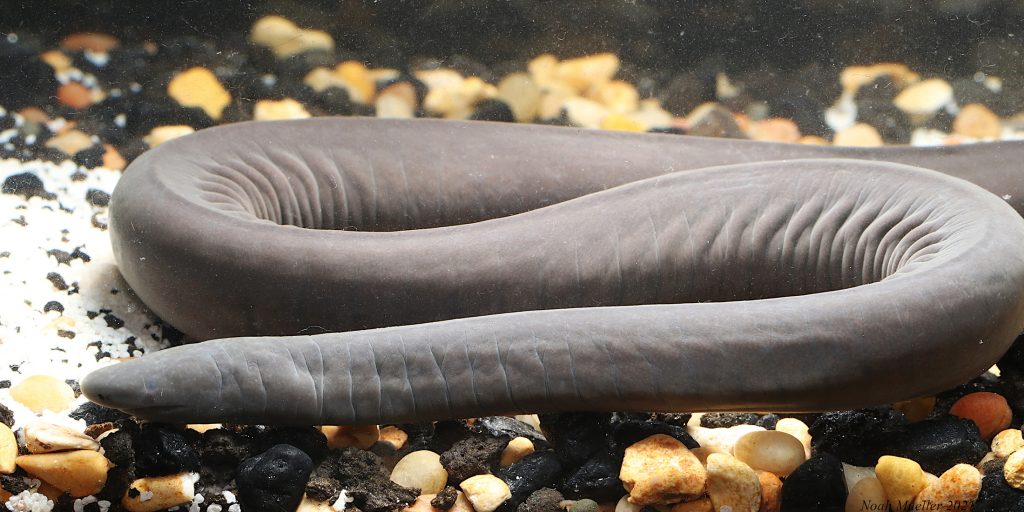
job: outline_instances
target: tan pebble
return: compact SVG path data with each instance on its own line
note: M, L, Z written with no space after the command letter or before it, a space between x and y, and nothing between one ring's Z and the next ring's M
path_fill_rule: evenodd
M512 111L515 118L518 122L528 122L533 120L537 115L541 98L541 91L529 74L520 72L507 75L497 86L498 98L506 102Z
M1002 130L1000 118L988 108L981 104L974 103L964 106L954 120L952 127L954 132L958 134L979 139L994 139L1000 137Z
M882 146L884 142L881 136L873 126L865 123L855 123L855 124L838 132L834 135L833 142L835 146L870 147L875 147Z
M600 128L606 130L634 132L643 132L649 129L645 125L627 115L615 113L611 113L601 120Z
M192 107L201 108L211 119L218 120L222 117L223 110L231 103L231 96L211 70L201 67L192 67L176 75L167 86L167 94L183 107Z
M708 495L716 509L721 510L726 507L735 512L757 512L760 506L761 497L760 480L754 470L749 466L730 455L718 453L712 453L707 460L707 489Z
M396 450L398 450L405 446L405 445L408 440L408 434L403 430L395 426L388 425L380 429L379 438L380 441L391 445Z
M867 477L857 482L857 484L851 487L844 508L845 512L862 512L866 510L877 510L884 511L888 509L888 503L885 491L880 481L874 477Z
M798 142L799 144L814 145L829 145L829 141L822 137L814 135L805 135L800 138Z
M125 158L119 153L115 147L109 144L104 144L105 151L102 158L102 166L105 168L115 170L123 170L127 165Z
M678 503L671 505L668 509L669 512L715 512L715 508L710 498L705 497L694 500Z
M129 490L122 499L122 505L131 512L153 512L184 504L190 503L194 497L194 486L199 476L195 473L181 473L179 474L155 477L148 477L135 480L130 486ZM130 491L134 489L137 493Z
M171 140L194 132L195 131L192 127L185 125L166 125L154 128L149 134L144 137L144 140L151 149Z
M537 414L529 414L525 415L518 415L514 416L514 418L533 427L537 432L541 432L541 425L539 417Z
M200 433L204 433L208 431L218 429L222 427L222 424L216 423L210 424L188 424L187 427L188 428L195 431Z
M380 430L378 425L361 425L359 426L322 426L321 430L327 438L328 446L332 449L342 449L348 447L355 447L364 450L370 449L377 441L380 437Z
M58 50L52 50L44 52L40 55L40 59L52 68L56 72L63 72L68 70L73 66L73 62L71 58L63 52Z
M750 132L751 138L755 140L788 143L796 143L800 141L801 135L796 123L789 119L781 118L770 118L752 124Z
M844 91L854 92L862 86L870 83L881 76L888 75L901 88L919 80L919 75L910 70L905 64L891 63L879 63L865 66L851 66L844 68L840 74L840 82Z
M390 478L393 482L403 486L420 488L423 494L436 494L444 488L449 476L440 461L440 455L432 451L426 450L420 450L409 453L399 460L392 471Z
M790 434L777 431L762 431L749 433L739 438L733 450L734 455L739 459L753 468L771 472L781 477L786 477L801 464L806 460L802 443Z
M353 60L349 60L338 64L335 68L335 72L348 87L349 94L352 101L362 104L369 104L373 101L376 91L376 84L370 76L368 68L363 63Z
M766 471L756 470L759 481L761 491L759 512L779 512L781 508L781 493L783 484L780 478L772 473Z
M634 111L638 109L640 100L638 92L634 86L628 82L621 80L612 80L597 87L590 97L602 104L611 111L617 113L626 113Z
M454 70L445 68L420 70L414 72L415 77L426 85L429 90L441 88L450 88L459 87L465 79L463 75Z
M307 51L320 50L329 52L334 50L335 43L332 37L324 31L307 29L300 29L292 38L272 47L272 50L278 58L283 58L302 53Z
M36 490L37 493L44 495L52 500L58 500L61 495L64 494L64 491L53 486L43 481L40 486Z
M311 499L306 495L304 494L298 506L294 512L337 512L331 505L331 503L327 501L316 501ZM404 510L410 510L408 507Z
M712 453L716 453L705 447L698 447L690 450L698 459L701 463L701 464L706 466L707 457Z
M60 103L77 110L81 110L89 107L93 102L93 95L89 88L78 82L70 81L58 87L57 94L57 98Z
M14 472L16 468L15 461L18 455L18 443L11 429L6 424L0 423L0 474L10 474Z
M618 71L620 63L619 59L614 53L601 53L565 60L558 63L553 74L556 79L566 83L572 87L579 93L583 93L591 89L595 89L610 81Z
M256 21L252 26L250 30L249 41L255 44L271 48L284 44L288 41L297 37L300 29L295 23L281 16L272 15L263 17Z
M106 458L95 450L77 450L64 452L24 455L17 457L16 461L17 465L32 475L75 497L82 497L98 493L106 483L108 469L112 466Z
M629 502L628 495L624 495L617 501L614 508L614 512L640 512L641 508L637 505Z
M640 107L637 111L629 113L628 116L648 128L666 128L672 126L673 118L672 114L662 108L659 101L655 99L647 99L640 102Z
M867 478L875 478L875 474L874 467L863 467L850 465L846 463L842 463L844 478L847 488L851 489L861 480Z
M927 396L899 402L893 404L893 409L903 413L909 422L914 422L921 421L927 418L934 408L936 401L936 396Z
M889 502L893 507L906 506L911 503L915 496L925 488L927 484L923 471L918 463L906 458L886 455L879 458L875 468L875 472L884 489Z
M376 117L383 118L415 118L417 97L414 87L409 82L398 82L380 91L375 101L375 109Z
M994 436L991 445L992 452L998 457L1008 457L1016 451L1024 447L1024 438L1020 429L1005 429Z
M5 489L1 487L0 488L0 503L4 503L5 502L12 497L12 494Z
M99 450L99 444L93 439L83 434L65 426L36 421L24 427L22 431L26 447L31 453L47 453L61 451L84 449L89 450Z
M766 430L762 427L754 425L737 425L732 427L724 428L688 427L688 432L701 447L715 453L733 454L733 450L738 440L748 434L754 432L762 432Z
M530 60L527 65L528 72L532 80L538 85L543 87L555 79L555 73L558 67L559 60L556 56L546 53L537 56Z
M1020 490L1024 490L1024 449L1015 452L1007 458L1003 470L1005 479L1010 486Z
M67 155L72 156L81 150L89 148L94 144L91 136L77 129L73 129L61 134L53 137L45 143L45 147L55 148Z
M99 440L108 432L114 430L114 424L111 422L104 422L102 423L98 423L87 425L84 430L84 434L94 439Z
M374 68L372 69L367 69L366 75L373 83L386 82L399 78L402 74L399 70L391 68Z
M60 47L70 50L88 50L100 53L107 52L118 47L121 44L119 39L109 34L93 32L78 32L67 36L60 41Z
M668 504L695 498L703 494L707 478L707 471L694 454L675 438L660 433L646 438L626 448L619 476L629 494L632 503L642 506L658 504Z
M969 512L980 491L982 480L982 475L975 467L965 464L957 464L942 474L935 483L930 485L917 495L914 510L923 510L945 512Z
M40 108L32 106L22 108L22 109L17 112L29 121L39 123L47 123L51 120L48 114Z
M63 381L54 377L46 375L34 375L24 379L10 389L11 398L38 414L45 410L60 412L67 408L75 396L71 387Z
M254 120L260 121L273 120L304 119L312 117L311 115L300 102L291 98L285 98L280 100L261 100L257 101L254 107L253 116Z
M492 512L512 496L509 486L496 476L487 474L473 476L463 481L459 485L476 512Z
M569 121L575 126L594 129L600 128L603 120L609 113L607 109L602 105L592 100L580 97L572 97L567 99L563 102L562 107L565 111Z
M517 462L527 455L534 453L535 449L533 442L529 439L524 437L516 437L509 441L508 445L504 449L501 454L500 461L500 466L505 467Z
M893 104L898 108L909 114L916 115L928 115L933 114L953 101L953 88L947 81L940 78L932 78L907 86L893 99Z
M320 66L315 68L306 74L303 80L304 84L308 86L316 92L320 93L331 87L335 87L347 89L348 84L338 77L332 69Z
M554 90L552 91L546 91L542 94L540 103L538 107L538 118L543 119L555 119L560 117L563 109L563 103L574 95L560 90Z

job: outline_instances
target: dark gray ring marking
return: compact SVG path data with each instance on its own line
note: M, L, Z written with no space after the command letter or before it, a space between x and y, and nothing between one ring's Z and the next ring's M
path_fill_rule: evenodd
M853 408L932 393L975 377L995 361L1024 327L1024 221L1013 211L1024 208L1024 145L1005 143L937 149L849 149L482 123L319 119L219 127L167 143L134 161L113 193L110 231L121 271L140 297L163 318L197 339L238 337L171 349L91 373L81 385L89 399L150 419L167 421L318 424L373 423L511 412L580 409L629 410L811 410ZM1000 195L1001 199L976 186L920 167L965 178Z

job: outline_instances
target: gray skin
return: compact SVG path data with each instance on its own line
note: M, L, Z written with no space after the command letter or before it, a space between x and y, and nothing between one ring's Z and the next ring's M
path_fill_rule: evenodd
M936 149L851 149L483 123L347 119L237 124L208 130L163 144L132 163L113 194L110 231L120 270L137 294L160 316L196 339L228 338L169 349L95 371L81 382L89 399L154 421L277 424L367 424L509 413L572 410L752 410L807 411L862 407L933 393L976 377L1000 357L1024 327L1024 222L1014 210L1024 211L1024 144L1003 143Z

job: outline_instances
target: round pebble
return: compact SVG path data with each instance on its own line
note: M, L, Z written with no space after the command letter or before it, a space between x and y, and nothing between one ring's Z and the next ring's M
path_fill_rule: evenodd
M724 428L710 428L695 426L688 428L688 432L700 446L712 452L730 454L734 454L734 447L741 438L753 432L765 432L764 427L753 425L742 424Z
M994 436L991 445L992 452L994 452L995 456L1003 458L1007 457L1016 451L1024 447L1024 438L1020 429L1007 429L1000 432Z
M57 91L57 99L63 104L77 110L82 110L89 107L93 103L92 98L92 92L86 87L78 82L71 81L60 86Z
M803 444L789 433L776 431L751 432L739 438L734 447L733 452L736 458L753 468L771 472L782 478L787 476L806 460Z
M483 474L471 477L461 482L460 486L476 512L494 512L498 507L512 496L509 486L505 482L493 475Z
M880 481L874 477L867 477L859 481L850 489L845 506L845 512L862 512L865 510L887 510L887 499L885 491Z
M541 91L528 73L512 73L503 78L497 87L497 97L507 103L512 110L513 114L518 122L530 122L537 116L541 97Z
M1005 398L997 393L987 392L976 392L965 395L954 403L949 412L952 415L971 420L978 426L982 439L989 440L997 433L1008 428L1012 419L1012 412Z
M939 78L931 78L908 86L893 99L893 103L906 113L914 115L931 115L953 102L953 88L947 81Z
M24 455L16 458L16 464L30 474L46 482L59 490L64 491L75 497L82 497L98 493L106 485L107 473L111 466L110 462L102 455L96 451L90 450L77 450L64 452Z
M867 147L875 147L882 146L884 142L881 136L873 126L865 123L857 123L836 133L833 139L833 143L838 146Z
M368 450L377 442L380 437L380 429L378 425L363 425L359 426L322 426L321 431L327 439L328 446L332 449L340 449L352 446L364 450Z
M770 118L755 123L751 126L750 133L752 139L764 141L788 143L798 143L801 139L801 134L799 129L795 122L789 119L779 118Z
M285 98L280 100L263 100L257 101L254 107L253 116L254 120L273 120L304 119L312 117L302 104L291 98Z
M81 449L92 450L98 450L100 446L93 438L64 426L37 421L24 427L22 431L26 448L32 453L47 453L61 451Z
M389 425L380 429L379 436L380 441L391 445L396 451L404 447L409 437L405 431L395 426Z
M11 429L5 423L0 423L0 474L10 474L14 472L16 468L15 461L18 455L18 446L17 441Z
M535 447L533 443L530 439L521 436L511 439L506 447L502 452L499 463L503 468L517 462L527 455L535 452Z
M900 457L886 455L880 457L875 469L877 478L881 483L890 504L896 509L902 510L913 501L914 497L928 485L923 471L918 463L912 460Z
M662 434L654 434L626 448L619 477L629 494L631 502L641 506L672 503L689 498L695 498L703 494L707 478L707 471L694 454L681 442L670 436Z
M75 398L73 389L64 381L48 375L32 375L13 386L10 390L11 397L37 414L41 413L45 410L60 412L67 408Z
M966 464L957 464L942 474L935 483L931 484L918 495L915 502L915 510L922 510L946 512L969 512L977 498L982 484L982 476L978 469Z
M761 500L760 479L751 467L732 456L720 453L713 453L708 456L707 463L707 492L716 510L722 510L727 508L735 512L758 512Z
M1024 450L1018 450L1012 454L1007 458L1003 467L1004 477L1009 485L1019 490L1024 490Z
M959 113L953 122L952 128L955 133L979 139L996 139L1002 134L1002 126L999 117L987 107L981 104L973 103L962 107Z
M152 148L176 138L192 133L195 131L192 127L185 125L169 125L156 127L144 138L147 145Z
M419 450L408 454L398 461L391 473L390 480L405 487L411 487L420 488L423 494L436 494L444 488L448 478L448 473L440 462L440 455L432 451L426 450Z
M223 111L231 102L231 96L211 70L201 67L193 67L176 75L167 86L167 94L183 107L199 107L211 118L217 121L221 118Z
M597 502L593 500L589 499L582 499L574 502L569 508L568 512L599 512L600 508Z
M783 482L779 477L772 473L765 471L757 470L756 473L758 477L761 491L761 503L759 512L779 512L781 508L781 497Z

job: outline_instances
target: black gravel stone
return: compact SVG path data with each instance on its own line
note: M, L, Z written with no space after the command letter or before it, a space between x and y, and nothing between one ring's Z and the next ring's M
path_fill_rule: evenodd
M72 157L73 162L78 165L88 169L92 169L101 166L103 162L103 156L106 150L101 144L94 144L94 145L78 152Z
M512 111L508 104L500 100L494 99L488 99L478 102L475 106L474 111L469 118L471 120L500 122L514 123L515 119Z
M432 507L444 510L448 510L456 503L458 496L458 492L453 486L446 486L431 499L430 504Z
M389 477L390 473L384 466L380 458L369 452L350 447L340 450L331 450L327 458L316 469L314 476L336 480L342 488L348 490L347 495L354 499L352 505L365 512L390 512L404 507L413 502L419 494L419 489L409 489L392 482Z
M542 488L529 496L526 501L518 506L515 512L564 512L559 503L565 499L561 493L554 489L550 488Z
M305 492L310 499L317 501L334 502L339 496L342 489L336 479L313 476L306 485Z
M999 103L999 94L991 90L982 83L977 81L972 78L963 78L952 81L954 97L958 104L962 106L973 103L979 103L987 106L991 108Z
M781 512L840 512L844 510L847 493L842 464L839 459L827 453L822 453L814 456L803 463L787 478L782 488L781 499Z
M696 448L700 445L689 435L685 427L679 426L657 421L642 419L633 416L616 413L613 417L610 436L612 449L620 455L631 445L652 435L659 434L668 435L678 440L689 448Z
M888 451L892 454L917 461L925 471L939 475L957 463L975 464L981 460L988 451L988 445L981 438L977 427L972 421L950 416L917 422L908 425L904 431L894 436L889 442Z
M814 453L827 452L850 464L861 466L874 466L881 455L885 455L887 447L885 437L892 432L906 425L906 419L902 414L890 408L878 408L853 411L832 412L821 415L810 427L809 432L812 437L812 448Z
M45 312L56 311L59 313L64 313L64 306L58 301L49 301L44 305L43 310Z
M761 417L754 413L737 413L715 412L711 412L703 415L700 420L700 426L708 428L726 428L739 425L755 425Z
M49 272L46 277L52 284L57 290L63 291L68 289L68 285L60 274L56 272Z
M314 464L319 464L327 455L329 449L325 435L318 429L314 427L279 427L268 429L260 440L257 451L264 451L275 445L282 444L293 446L303 451L310 457Z
M647 131L648 133L665 134L680 135L684 135L687 133L682 128L675 126L669 127L656 127L652 128Z
M10 427L14 427L14 416L13 412L6 406L0 403L0 423L1 423Z
M953 114L949 113L945 108L941 108L935 115L928 119L923 123L923 127L948 133L952 132L952 124L955 118Z
M760 426L768 430L774 430L780 418L777 414L771 413L763 416L759 418L755 425Z
M135 453L134 445L139 434L139 427L135 422L129 419L115 421L115 426L118 430L107 435L99 442L104 450L104 455L114 464L118 467L134 467Z
M858 103L858 120L875 127L885 142L891 144L906 144L910 142L911 125L909 116L889 101L872 100Z
M549 414L539 416L547 438L562 462L564 467L568 469L577 468L605 446L610 432L611 413L577 412L573 413Z
M3 105L10 110L15 111L27 106L40 105L45 104L49 98L55 94L58 85L53 69L39 58L40 48L33 48L18 41L12 42L5 37L0 39L0 66L7 78L0 81L0 96L3 100Z
M128 419L128 415L118 410L107 408L92 402L87 401L75 409L69 416L75 419L80 419L86 422L87 425L91 425L108 422L115 422L119 420Z
M475 475L490 473L497 465L502 451L508 443L508 439L477 435L473 435L455 443L451 448L440 455L440 462L449 474L450 481L459 482Z
M200 457L196 448L198 444L198 439L190 439L185 436L190 432L195 435L194 431L183 431L166 426L149 424L142 428L135 446L135 453L136 469L139 476L160 476L178 473L185 471L197 471L200 466Z
M857 91L855 97L855 102L860 106L862 102L881 103L891 103L901 90L900 86L896 83L890 75L881 75L873 81L860 87Z
M28 172L7 176L0 187L0 192L7 194L20 195L27 199L34 197L39 197L49 200L56 198L55 194L51 193L46 190L42 181L35 173Z
M256 443L251 437L221 428L204 431L202 438L201 458L204 465L211 466L220 466L234 468L243 460L253 455L256 451Z
M238 500L244 510L258 512L293 512L300 502L313 467L313 462L305 452L291 445L279 444L260 454L245 460L239 465L236 480L238 491Z
M417 450L430 450L436 453L442 453L450 449L455 442L465 437L467 431L467 425L465 421L447 420L435 422L413 423L397 425L410 437L397 455L402 456Z
M689 127L689 134L698 136L732 138L747 138L746 135L739 126L732 113L724 107L716 105L695 120Z
M562 466L557 457L551 451L539 451L527 455L517 462L499 470L496 475L508 484L512 495L500 508L504 510L513 510L535 492L542 488L553 484L562 472Z
M610 453L599 453L588 460L580 467L567 476L561 487L561 491L567 498L576 499L589 498L604 501L614 501L620 498L626 491L618 477L622 459Z
M1007 483L1002 469L1003 461L999 461L990 471L985 471L980 491L971 509L974 512L1024 512L1024 493L1012 487Z
M91 204L95 206L108 206L110 201L110 194L104 191L90 188L86 194L86 200Z
M519 437L523 437L532 441L536 448L540 448L548 444L546 438L532 426L526 423L510 417L504 416L490 416L476 419L473 424L469 427L470 431L495 437L510 438Z

